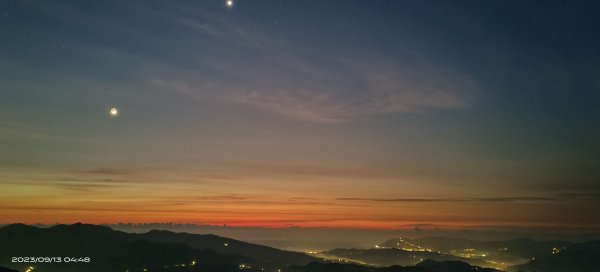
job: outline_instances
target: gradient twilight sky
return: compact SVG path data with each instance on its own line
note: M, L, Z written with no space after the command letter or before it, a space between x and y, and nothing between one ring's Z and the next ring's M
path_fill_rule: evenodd
M294 1L236 0L230 9L221 1L61 1L9 0L0 2L0 223L74 222L103 223L164 221L237 225L396 228L417 223L459 227L492 225L600 228L600 3L596 1L427 1L340 0ZM118 107L120 116L109 117L110 107Z

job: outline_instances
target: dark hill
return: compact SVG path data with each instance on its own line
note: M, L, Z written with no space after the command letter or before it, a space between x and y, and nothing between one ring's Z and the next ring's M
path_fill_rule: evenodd
M175 233L168 231L162 231L154 230L147 233L141 234L135 234L134 239L139 240L144 240L152 242L185 244L196 249L209 249L219 253L230 254L236 254L241 255L263 262L275 263L285 265L302 265L317 261L318 259L303 253L287 251L277 249L265 246L253 244L209 234L203 235L184 233Z
M77 224L73 225L60 225L49 228L39 228L23 225L11 225L0 228L0 266L7 267L24 271L32 263L13 263L11 257L15 256L54 257L61 257L62 263L36 263L35 267L42 271L62 271L66 272L75 271L141 271L145 268L154 271L173 266L190 265L195 260L195 267L204 271L239 271L239 264L246 264L250 266L259 267L259 263L249 258L239 255L218 253L209 249L197 249L185 244L168 243L164 244L148 241L140 238L133 234L116 231L106 227L92 225ZM65 257L74 257L78 260L82 257L90 257L91 262L73 262L65 263Z
M139 241L145 241L157 243L172 244L184 244L194 249L205 250L211 250L219 253L241 255L258 261L289 265L297 264L301 265L320 260L303 253L287 251L277 249L265 246L253 244L209 234L204 235L153 230L147 233L139 234L128 233L114 230L109 227L77 223L72 225L59 225L51 227L47 229L43 229L21 224L16 224L10 225L0 228L0 234L9 232L20 233L27 233L34 236L38 235L51 233L55 237L63 237L67 236L72 237L82 236L94 243L98 240L102 240L108 238L118 241L126 241L130 242Z
M553 254L551 253L538 257L526 264L514 267L514 271L535 272L561 272L566 271L589 272L595 272L600 271L600 240L575 244L559 249L561 250Z
M501 272L497 270L472 266L464 262L448 261L439 262L431 260L426 260L416 266L405 266L375 267L363 266L355 264L325 263L314 263L304 266L293 266L288 269L288 271L295 272Z
M440 261L426 260L416 265L417 267L424 268L428 269L429 271L436 272L496 272L500 270L488 268L483 268L469 265L468 263L456 261Z

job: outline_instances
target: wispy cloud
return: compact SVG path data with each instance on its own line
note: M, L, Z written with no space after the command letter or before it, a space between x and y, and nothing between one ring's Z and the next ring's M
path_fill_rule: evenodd
M296 48L291 48L282 55L265 55L263 64L257 60L238 60L231 62L226 61L216 66L223 66L215 73L220 75L219 79L205 78L154 79L153 83L158 83L161 88L172 88L200 99L214 98L252 106L301 120L325 123L342 121L363 115L405 112L420 112L435 109L459 109L471 106L477 95L477 85L474 80L454 70L439 67L417 58L407 59L401 64L387 60L380 56L344 58L335 58L315 60L308 59Z
M140 171L140 169L126 168L94 168L96 169L82 170L71 171L76 174L87 175L95 175L93 176L100 175L121 176L130 176Z
M475 102L479 88L477 82L468 75L456 69L434 61L407 49L399 56L391 58L378 53L359 50L350 45L332 51L325 46L302 44L277 34L267 27L239 17L234 19L225 17L210 11L191 8L194 12L175 10L170 14L153 15L160 17L183 38L187 49L195 46L199 49L181 53L189 55L185 66L174 66L167 68L151 76L149 82L162 89L178 91L202 100L217 99L251 106L300 120L324 123L343 121L364 115L405 112L420 112L435 109L459 109L469 107ZM160 44L168 48L175 46L158 38L145 37L153 43Z
M358 201L381 202L546 202L559 201L567 199L571 200L575 199L584 200L599 200L599 197L592 198L588 195L567 195L563 194L561 195L546 197L532 197L528 196L506 197L486 197L464 198L355 198L351 197L341 198L336 198L336 200L345 201Z
M468 107L475 84L450 71L444 71L418 61L405 68L377 57L360 59L330 59L327 63L307 62L298 56L288 56L287 64L293 65L304 62L304 66L314 66L309 71L324 71L319 76L302 71L294 71L291 76L275 71L265 71L252 77L253 81L249 81L244 85L252 87L229 94L225 99L247 104L303 120L319 122L333 122L347 120L356 116L374 114L401 112L417 112L432 109L455 109ZM268 78L272 76L276 78L291 77L285 81L277 82ZM327 71L324 65L330 65L335 71ZM294 70L289 66L287 70Z

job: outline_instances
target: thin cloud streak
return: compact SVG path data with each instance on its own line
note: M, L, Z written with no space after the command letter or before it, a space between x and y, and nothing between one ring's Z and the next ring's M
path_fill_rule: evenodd
M478 95L479 86L473 78L455 69L451 69L405 49L404 56L391 59L386 56L356 52L342 47L339 52L324 52L316 47L301 45L268 32L261 26L240 18L234 21L205 10L195 10L194 16L177 11L167 15L162 14L164 20L172 23L171 27L180 31L179 35L186 36L190 45L198 43L202 49L191 56L191 60L199 60L186 67L171 67L164 65L166 70L149 77L149 83L161 89L177 91L201 100L217 99L247 105L299 120L322 123L346 121L358 116L376 114L427 111L433 109L461 109L471 107ZM162 44L166 42L148 37L152 43Z
M567 199L592 200L600 200L600 198L591 198L586 195L582 196L578 195L566 195L564 194L553 197L490 197L468 198L351 198L353 197L336 198L336 200L343 201L358 201L381 202L548 202L559 201Z

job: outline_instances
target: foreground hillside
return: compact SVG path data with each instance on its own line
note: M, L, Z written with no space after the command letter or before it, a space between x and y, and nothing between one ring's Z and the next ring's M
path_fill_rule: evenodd
M223 271L239 271L240 263L252 267L259 267L263 268L293 264L302 265L318 259L301 253L284 251L210 235L199 235L179 234L168 232L152 232L145 234L132 234L113 230L107 227L79 224L74 225L60 225L49 228L38 228L25 225L10 225L0 229L0 257L0 266L22 269L33 263L11 263L11 257L21 256L50 257L61 257L90 258L89 263L84 260L66 263L36 263L35 266L45 271L134 271L148 269L154 271L168 267L193 265L204 270ZM274 256L273 261L268 261L270 255Z

